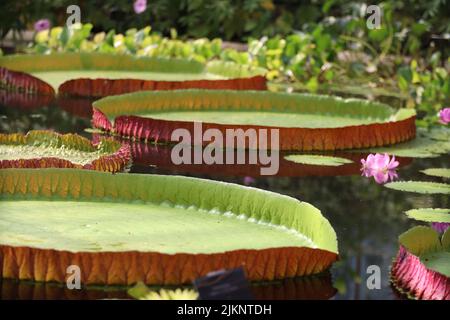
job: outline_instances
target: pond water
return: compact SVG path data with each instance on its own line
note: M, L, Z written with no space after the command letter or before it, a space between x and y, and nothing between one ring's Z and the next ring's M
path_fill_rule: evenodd
M221 169L217 167L199 169L199 166L183 167L178 168L165 163L163 158L152 157L152 147L147 147L147 152L130 168L130 172L170 174L181 174L249 185L291 196L310 203L319 208L335 229L337 233L340 255L340 261L333 266L329 274L313 277L287 280L253 287L256 296L262 298L286 298L367 299L396 299L404 298L391 288L389 280L390 265L398 249L398 236L412 226L419 223L408 219L403 212L408 209L422 207L446 207L450 205L449 197L444 195L421 195L390 190L358 174L358 165L341 170L300 166L287 168L287 162L280 162L280 176L260 177L253 174L258 171L253 168L234 166ZM24 108L16 97L2 97L3 105L0 106L0 129L1 133L24 132L34 129L53 129L62 133L75 132L91 139L91 134L84 130L90 126L89 102L58 101L44 106L30 102ZM38 292L45 292L45 298L67 298L76 295L60 289L52 289L42 284L36 285L2 280L1 285L0 298L29 297L41 297ZM401 166L398 172L402 180L416 179L439 182L439 178L426 177L418 171L426 168L448 166L449 157L446 155L435 158L410 160L400 158ZM126 297L125 292L108 289L98 289L75 297L84 298ZM370 275L366 269L371 265L378 265L381 271L381 289L368 289L366 282ZM167 147L158 147L157 152L168 155ZM353 154L352 159L358 160L358 154ZM245 175L254 175L251 180Z

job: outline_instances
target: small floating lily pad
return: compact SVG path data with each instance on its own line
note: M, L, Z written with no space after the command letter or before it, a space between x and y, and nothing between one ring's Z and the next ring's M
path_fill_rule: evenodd
M308 165L327 166L340 166L340 165L352 163L353 161L349 159L338 157L318 155L302 154L294 154L283 157L287 160L296 163Z
M394 182L391 182L384 185L385 187L396 190L400 191L411 192L426 194L450 194L450 184L440 183L421 181L398 181Z
M430 158L437 157L443 154L450 152L450 135L450 130L446 129L429 131L423 130L418 130L417 138L411 141L395 145L390 147L374 148L369 149L370 152L383 153L404 157L419 158Z
M421 221L432 222L441 222L450 223L450 209L432 208L420 208L418 209L413 209L406 211L407 216L413 219Z
M440 177L445 178L450 178L450 168L430 168L428 169L422 170L421 172L427 175L432 176Z

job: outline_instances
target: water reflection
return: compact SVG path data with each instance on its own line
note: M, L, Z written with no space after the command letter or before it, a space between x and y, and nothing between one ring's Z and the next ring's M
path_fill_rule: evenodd
M310 203L319 208L335 229L337 233L341 259L331 270L332 278L328 277L319 281L312 278L290 279L273 284L269 287L260 287L257 296L266 297L271 294L281 298L386 299L395 299L399 297L390 287L389 272L392 261L398 250L398 236L416 223L405 216L403 212L412 208L427 207L450 207L449 197L444 195L419 195L390 190L360 176L360 154L335 154L339 156L350 157L355 163L336 167L324 167L301 165L281 160L279 175L270 177L259 177L259 166L242 166L236 165L211 167L199 165L191 165L187 167L173 166L170 160L170 147L148 145L136 142L132 144L135 161L130 172L169 174L181 174L243 184L247 176L253 176L252 186L288 195ZM0 131L5 132L24 132L34 129L53 129L60 132L74 132L92 138L84 129L90 127L89 101L81 100L59 100L50 102L30 100L21 101L22 97L2 96L0 100L7 104L0 106ZM2 281L1 298L23 298L27 297L58 298L70 298L70 293L42 284L30 286ZM435 158L416 160L400 159L399 177L403 180L416 179L432 181L439 179L421 175L419 171L426 168L448 166L448 155ZM366 270L369 265L380 265L382 285L381 290L369 290L366 285L367 276ZM96 290L95 293L82 293L82 298L126 298L123 292L117 295L109 290Z
M70 290L66 287L60 284L52 283L37 283L4 279L0 281L0 299L6 300L13 299L22 299L31 300L35 299L44 300L80 299L84 300L91 299L130 299L126 291L127 287L97 287L83 288L80 290ZM260 283L252 283L251 290L255 299L268 300L307 299L323 300L329 299L335 295L336 290L332 285L331 273L325 273L320 275L287 279L279 281Z
M26 94L21 92L10 93L4 90L0 90L0 131L5 133L20 132L25 133L31 130L50 129L63 133L75 132L84 135L84 129L90 127L90 121L92 110L91 104L94 101L86 99L60 98L55 98L51 96Z

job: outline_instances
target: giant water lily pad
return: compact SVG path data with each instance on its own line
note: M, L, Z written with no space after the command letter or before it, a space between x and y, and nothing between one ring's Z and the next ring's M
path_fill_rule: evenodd
M392 282L399 290L406 292L418 299L450 300L450 227L444 234L441 239L437 232L431 228L422 226L417 226L404 233L399 237L400 247L399 253L395 259L391 270Z
M187 60L132 56L95 53L57 53L46 55L15 55L0 57L0 82L8 87L18 87L25 90L43 93L48 93L52 89L62 94L98 97L142 90L164 90L194 88L212 89L261 90L267 89L264 76L265 70L256 68L251 69L231 63L213 62L207 65Z
M26 135L20 133L12 134L0 134L0 168L46 168L50 167L73 168L80 168L114 172L120 171L127 165L131 158L129 146L110 139L102 138L95 144L85 138L75 134L59 134L52 131L39 130L29 131Z
M44 169L40 170L20 169L0 169L0 256L4 266L0 276L8 278L64 282L68 265L80 265L84 284L132 284L142 280L148 284L172 284L189 283L197 277L217 269L244 266L249 280L270 280L319 273L328 268L337 258L337 242L334 230L318 209L307 203L279 194L236 185L186 177L130 174L110 174L86 170Z
M195 123L201 122L204 129L218 129L225 138L228 129L254 130L259 129L279 129L279 147L269 143L269 147L284 150L331 150L386 145L408 140L415 136L414 111L405 109L395 110L384 104L355 99L347 99L320 95L246 91L196 90L176 90L169 92L139 92L101 99L94 103L93 125L122 136L164 142L172 142L171 136L175 129L187 129L192 136L197 135ZM210 142L201 141L206 144Z

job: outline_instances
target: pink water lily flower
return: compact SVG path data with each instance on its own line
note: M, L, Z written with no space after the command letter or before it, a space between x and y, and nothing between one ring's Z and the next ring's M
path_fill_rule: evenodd
M439 122L443 124L447 124L450 123L450 108L445 108L441 110L440 111L438 115L439 117Z
M50 21L47 19L40 19L34 24L34 28L36 32L38 32L50 29Z
M394 179L398 177L396 170L399 164L399 162L395 160L395 155L390 158L388 154L380 154L369 154L366 159L361 159L362 168L361 169L363 176L368 177L373 177L377 183L382 184Z
M140 14L144 12L146 10L147 6L147 1L145 0L136 0L133 7L136 14Z

